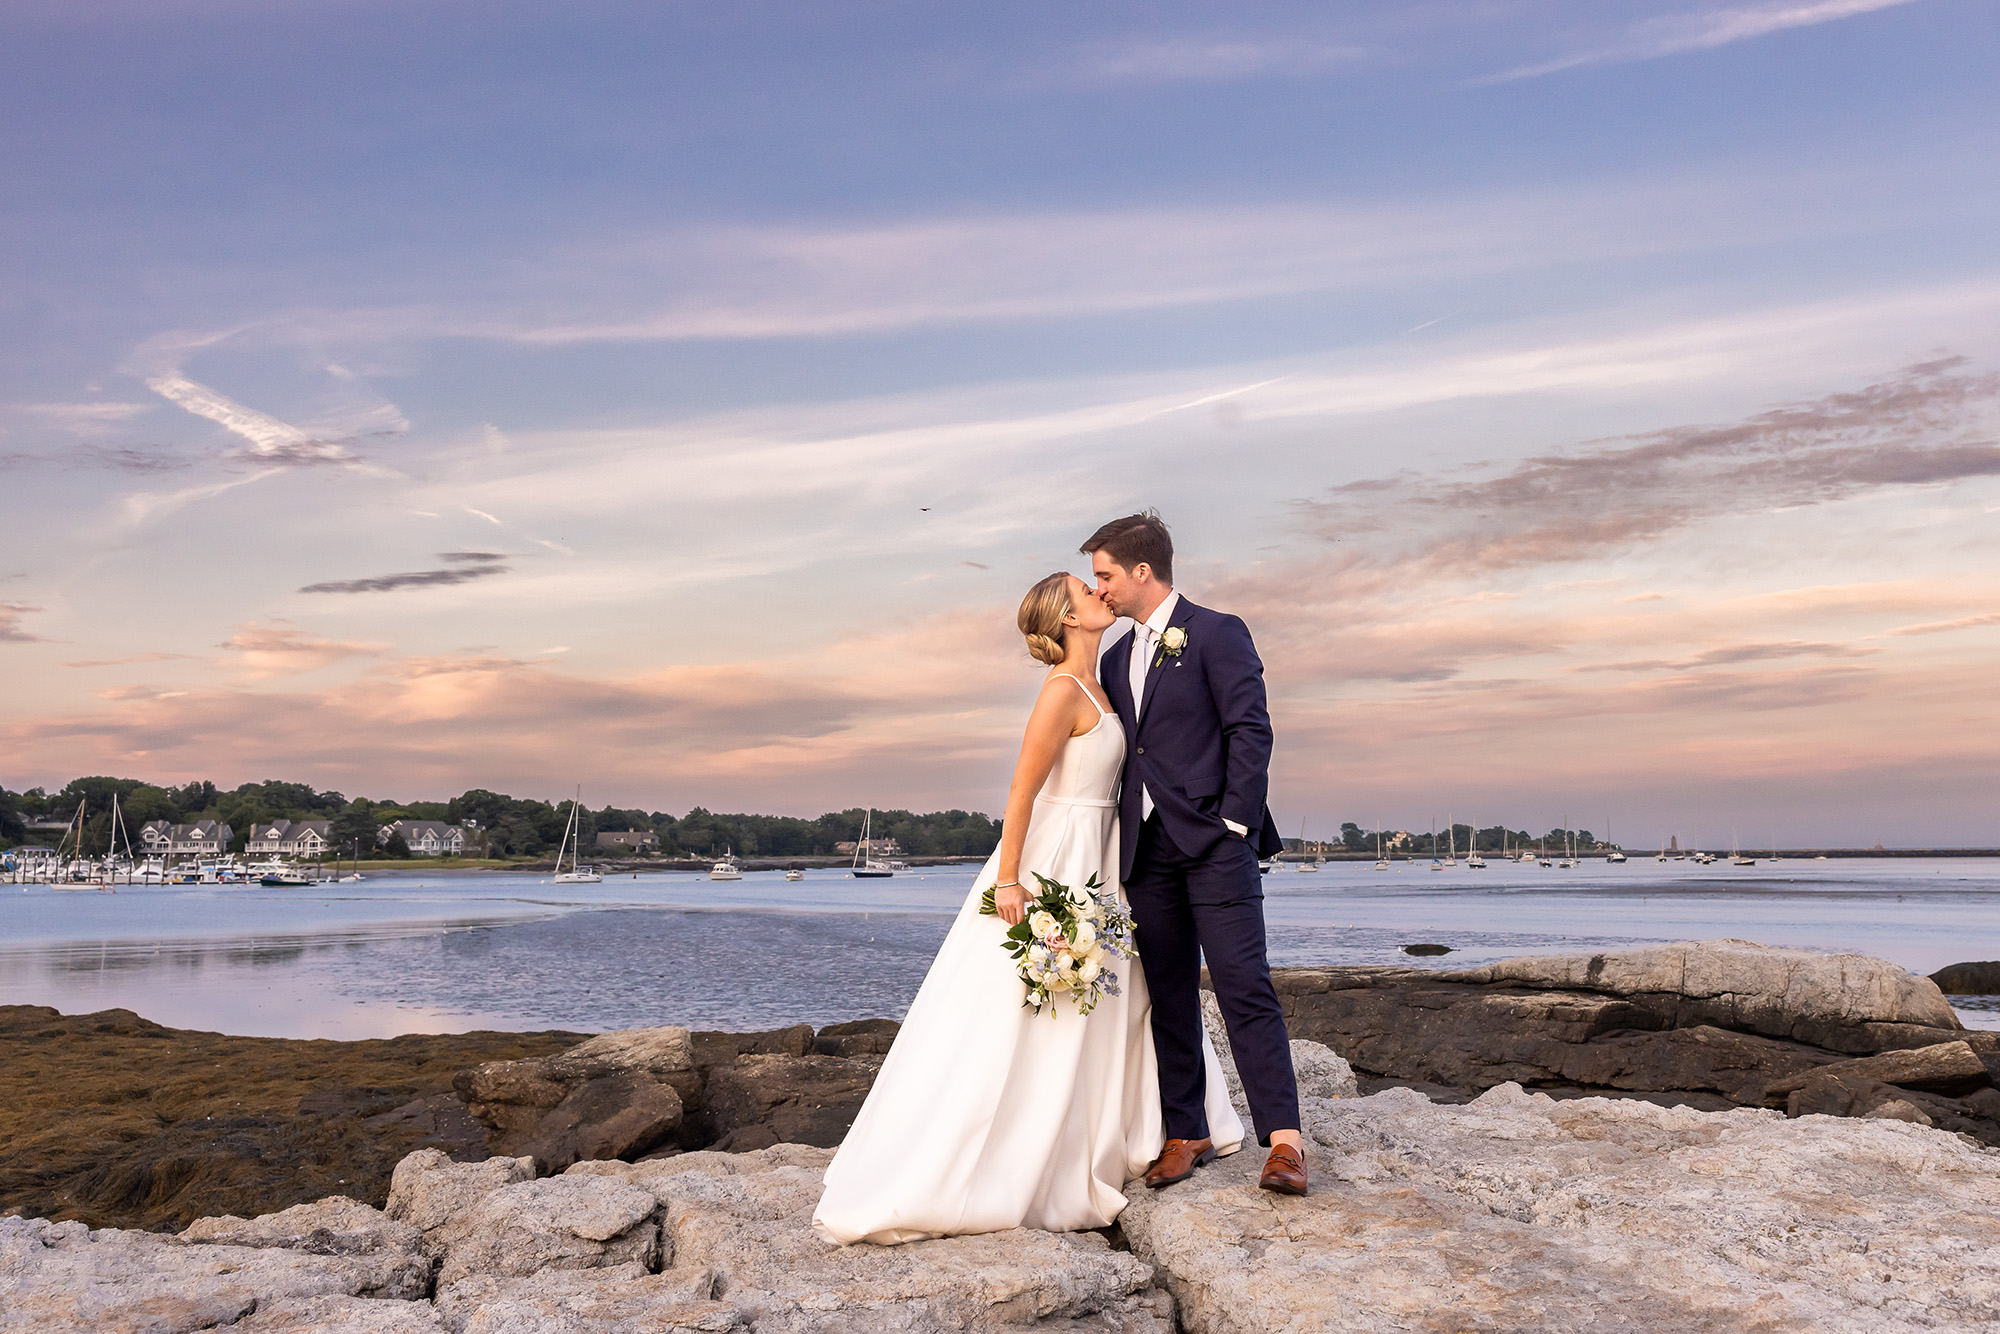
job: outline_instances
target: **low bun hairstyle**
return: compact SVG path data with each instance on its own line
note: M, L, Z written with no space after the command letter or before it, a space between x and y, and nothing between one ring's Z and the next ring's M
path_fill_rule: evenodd
M1058 572L1043 579L1033 586L1024 598L1017 617L1018 628L1025 638L1030 655L1038 661L1052 666L1062 662L1066 654L1066 628L1062 619L1072 611L1072 603L1068 583L1070 576L1065 572Z

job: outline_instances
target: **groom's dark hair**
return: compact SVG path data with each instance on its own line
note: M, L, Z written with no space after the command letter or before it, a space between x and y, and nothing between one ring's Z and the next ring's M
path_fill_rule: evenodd
M1149 566L1155 578L1168 585L1172 584L1173 545L1167 526L1156 511L1149 509L1144 512L1113 520L1100 527L1079 549L1084 554L1093 554L1102 550L1117 564L1129 572L1142 563Z

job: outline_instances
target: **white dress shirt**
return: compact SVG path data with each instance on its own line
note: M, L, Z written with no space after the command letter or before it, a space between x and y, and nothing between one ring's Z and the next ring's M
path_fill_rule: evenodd
M1129 665L1129 681L1134 707L1135 724L1141 715L1144 704L1144 686L1161 638L1181 600L1179 591L1171 591L1145 622L1135 622L1132 653ZM1141 820L1149 818L1155 807L1149 791L1141 784ZM1248 828L1224 818L1225 825L1239 836L1247 836Z

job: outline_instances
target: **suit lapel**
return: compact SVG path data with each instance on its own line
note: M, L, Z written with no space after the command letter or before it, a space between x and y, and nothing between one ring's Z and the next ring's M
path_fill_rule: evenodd
M1129 687L1129 664L1134 635L1127 635L1107 651L1099 665L1099 678L1117 713L1130 730L1136 720Z
M1155 660L1150 663L1143 681L1143 698L1137 705L1137 716L1142 719L1153 697L1159 680L1175 660L1166 656L1161 646L1156 645L1153 651ZM1167 628L1185 627L1195 607L1184 595L1176 606Z

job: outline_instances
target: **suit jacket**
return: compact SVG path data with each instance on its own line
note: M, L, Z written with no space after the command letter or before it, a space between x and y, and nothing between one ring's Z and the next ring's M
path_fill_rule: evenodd
M1141 824L1141 786L1150 792L1167 835L1182 852L1199 858L1232 833L1223 821L1232 820L1247 828L1260 858L1282 850L1282 840L1266 804L1273 739L1259 659L1247 627L1240 618L1203 608L1182 597L1168 625L1185 629L1188 640L1179 656L1165 655L1157 646L1140 701L1132 700L1129 660L1137 635L1127 635L1105 652L1098 675L1126 731L1127 751L1121 797L1121 879L1130 880Z

